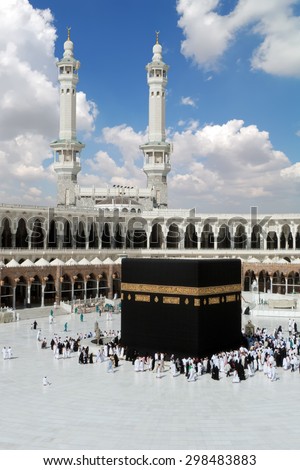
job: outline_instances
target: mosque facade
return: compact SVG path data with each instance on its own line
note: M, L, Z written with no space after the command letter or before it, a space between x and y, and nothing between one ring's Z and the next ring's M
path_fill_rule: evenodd
M238 258L242 260L242 288L247 291L252 289L253 281L257 284L259 292L287 293L300 293L300 214L259 214L254 206L248 214L200 214L192 210L168 208L168 191L167 176L171 169L172 144L166 140L166 91L168 76L168 65L163 62L162 48L157 34L152 59L146 66L149 102L148 138L140 148L144 156L143 170L146 176L145 188L114 185L110 188L81 187L76 179L81 169L81 152L85 145L78 140L76 130L76 89L80 64L74 56L74 46L68 34L62 59L57 62L60 99L60 122L58 139L50 144L54 157L54 170L57 176L57 207L51 207L1 204L0 209L0 305L16 308L25 305L45 306L62 301L87 300L102 295L111 297L120 295L121 277L121 259L127 257L161 258Z

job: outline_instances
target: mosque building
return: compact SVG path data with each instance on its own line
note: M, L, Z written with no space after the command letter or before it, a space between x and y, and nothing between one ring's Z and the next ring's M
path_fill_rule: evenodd
M168 65L164 63L162 47L157 33L151 61L146 66L149 97L148 140L139 148L144 156L143 172L147 175L145 188L117 186L101 188L80 186L76 178L81 170L81 152L85 145L78 140L76 129L76 89L80 64L74 55L74 46L69 33L64 46L63 57L57 62L60 98L60 122L58 139L50 144L54 157L54 170L57 176L57 207L47 207L1 204L0 209L0 305L16 308L23 306L43 306L62 301L85 300L103 295L111 297L120 295L121 275L121 261L123 257L220 258L240 258L242 262L242 288L247 291L252 289L253 281L257 284L259 292L286 293L300 293L300 214L288 214L258 215L254 207L250 214L239 215L227 214L201 214L192 210L168 208L168 187L167 176L171 169L172 144L166 140L166 90L168 78Z

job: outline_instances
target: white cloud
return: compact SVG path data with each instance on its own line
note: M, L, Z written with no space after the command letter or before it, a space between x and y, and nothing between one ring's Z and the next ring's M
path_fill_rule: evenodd
M180 132L176 132L173 137L174 153L172 157L172 171L169 177L169 199L172 207L196 207L202 211L214 210L218 212L241 210L245 211L252 205L258 204L266 210L286 211L285 201L288 195L293 193L296 188L293 182L287 186L285 177L294 173L290 163L285 154L273 148L267 132L261 131L255 126L245 126L242 120L233 120L221 125L207 125L202 128L192 129L188 128Z
M196 104L194 100L190 97L182 97L181 100L181 104L184 105L189 106L196 107Z
M24 200L41 204L55 202L52 196L56 186L56 178L49 163L52 156L48 144L58 137L59 121L59 97L57 77L56 58L54 53L56 37L53 16L49 9L39 10L32 7L28 0L1 0L0 5L0 143L1 151L0 155L1 167L5 169L5 180L0 191L1 202L20 202ZM84 93L78 93L78 130L87 133L93 132L97 109L95 104L87 99ZM31 185L19 184L23 181Z
M87 138L91 133L95 131L95 121L97 117L99 112L96 104L92 101L87 99L86 94L81 91L77 92L76 101L77 125L77 130L84 132Z
M146 133L136 133L132 127L124 125L104 128L100 139L102 143L113 147L120 156L119 160L110 156L108 152L102 151L97 152L95 156L91 159L86 160L87 170L84 175L79 176L80 183L89 186L94 183L97 187L116 184L142 187L145 186L145 176L142 170L143 162L142 153L139 146L147 140ZM92 174L88 173L92 169Z
M300 181L300 163L296 163L292 165L286 168L285 168L281 171L281 175L284 179L294 181Z
M286 212L286 199L295 200L294 210L297 210L297 200L294 196L297 182L291 179L295 172L295 168L284 153L274 149L267 132L259 130L255 125L245 126L243 120L232 120L222 125L209 124L201 128L197 121L181 123L184 128L169 136L174 145L174 152L171 157L172 170L168 177L169 199L170 207L196 208L201 211L230 212L238 211L247 212L252 205L259 205L260 210L280 212ZM103 133L103 140L117 148L121 155L119 163L108 152L100 151L88 163L89 171L80 178L87 185L102 186L116 184L146 187L146 176L141 170L143 165L138 147L146 138L145 134L135 133L133 129L125 125L107 128ZM300 163L296 169L300 178ZM288 186L286 178L290 179Z
M300 76L300 56L299 52L300 34L300 17L294 15L293 6L299 4L298 0L266 0L259 2L251 0L239 0L234 9L228 15L220 15L216 10L221 4L221 0L177 0L177 10L180 17L178 23L185 35L181 50L184 55L191 58L200 66L208 70L213 70L219 67L221 57L237 38L239 33L246 29L249 34L253 34L260 38L261 42L257 49L252 52L251 64L253 69L259 69L271 74L283 76Z

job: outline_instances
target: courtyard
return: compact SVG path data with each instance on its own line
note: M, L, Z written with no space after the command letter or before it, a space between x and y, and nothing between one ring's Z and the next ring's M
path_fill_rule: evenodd
M12 347L13 359L1 360L1 425L0 450L74 450L113 449L117 450L162 449L189 449L300 450L298 433L300 413L299 386L300 374L278 369L279 380L272 382L260 371L238 384L221 374L220 382L212 380L209 374L202 376L195 382L188 382L184 376L173 377L167 365L161 379L157 379L155 374L149 371L136 373L130 361L121 360L114 373L107 373L107 362L82 365L78 363L77 353L66 359L55 359L50 347L42 350L35 331L31 328L33 321L37 321L42 336L47 338L48 346L53 335L77 337L77 333L86 334L93 331L96 319L102 331L120 330L120 314L113 314L112 320L93 312L85 315L82 323L78 314L67 314L58 308L55 312L53 324L49 324L49 308L19 310L20 321L0 325L0 346ZM268 331L281 324L286 333L289 318L244 316L243 323L251 319L255 326L267 327ZM89 340L84 341L96 354L97 348ZM43 386L42 380L46 375L51 385ZM68 321L68 333L64 332L64 323Z

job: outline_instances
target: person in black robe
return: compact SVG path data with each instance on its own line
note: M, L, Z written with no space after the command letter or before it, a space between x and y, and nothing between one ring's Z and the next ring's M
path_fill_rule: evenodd
M82 350L79 355L79 364L83 364L84 362L84 354Z
M92 364L93 364L93 353L91 352L89 356L89 363Z
M208 358L207 363L207 368L206 373L210 373L211 371L211 358Z
M211 374L211 378L215 380L219 380L219 369L217 365L215 363L212 368Z
M239 377L241 381L244 380L246 380L245 375L244 367L243 366L241 362L242 361L238 361L236 364L236 369L238 374L238 378Z
M118 366L119 359L117 354L115 352L114 357L114 363L115 367L119 367Z

